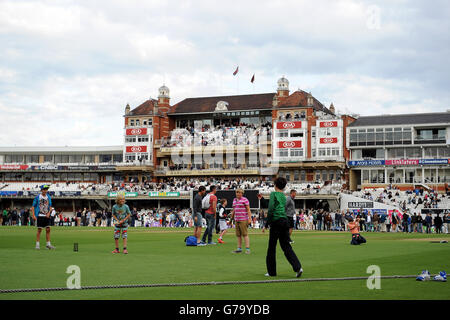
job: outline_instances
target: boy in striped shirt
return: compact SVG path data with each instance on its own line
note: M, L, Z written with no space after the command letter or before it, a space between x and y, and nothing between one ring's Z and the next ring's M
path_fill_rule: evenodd
M236 232L238 247L237 245L237 250L233 251L233 253L242 253L242 238L244 238L246 249L245 253L250 255L250 249L248 231L248 226L251 222L251 213L249 205L249 200L243 196L245 190L241 189L236 189L236 197L233 201L231 217L232 221L234 219L236 223Z

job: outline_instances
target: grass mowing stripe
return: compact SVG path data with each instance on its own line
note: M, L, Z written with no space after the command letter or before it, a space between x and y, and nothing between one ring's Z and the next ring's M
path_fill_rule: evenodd
M195 286L220 285L234 285L257 284L279 283L294 282L330 281L360 280L367 280L369 277L344 277L340 278L320 278L298 279L263 280L249 281L232 281L210 282L179 283L148 284L118 285L90 286L83 286L78 289L70 289L66 287L52 288L40 288L18 289L8 289L4 290L0 289L0 293L32 292L54 291L71 290L80 290L103 289L115 289L132 288L165 287ZM373 279L393 279L412 278L416 278L416 275L394 275L392 276L374 276Z

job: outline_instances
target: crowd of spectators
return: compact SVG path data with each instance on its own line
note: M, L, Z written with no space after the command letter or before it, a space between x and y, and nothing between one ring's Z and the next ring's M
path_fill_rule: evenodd
M299 209L294 216L294 230L340 231L348 231L348 217L354 218L359 215L361 232L391 232L450 233L450 213L432 216L430 213L425 215L415 213L411 214L394 210L382 214L369 210L333 210L329 211L322 209ZM142 209L132 208L130 222L130 227L163 227L184 228L193 227L191 208L140 208ZM89 210L85 208L76 210L76 212L70 215L64 214L60 211L56 210L55 214L51 216L52 225L65 226L94 226L108 227L112 225L112 215L111 210ZM33 225L35 221L31 218L29 209L21 209L14 208L3 210L1 225ZM250 228L262 228L267 217L267 211L262 209L253 213ZM229 222L230 228L234 225ZM206 225L206 221L202 222Z
M201 127L190 127L174 129L171 133L170 137L162 140L161 145L163 147L182 147L215 146L255 145L260 142L260 137L269 141L272 134L272 126L269 122L261 125L247 124L240 123L239 125L228 126L226 125L214 126L204 125Z
M395 187L390 186L386 188L370 189L366 189L363 191L353 192L353 195L369 200L384 204L396 206L405 212L418 213L420 209L435 208L449 208L450 206L449 195L445 194L440 194L433 190L426 190L422 188L417 188L413 190L402 191Z

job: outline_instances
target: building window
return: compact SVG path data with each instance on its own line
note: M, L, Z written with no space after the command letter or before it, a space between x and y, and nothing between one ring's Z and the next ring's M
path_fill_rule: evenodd
M375 138L375 144L378 145L383 145L384 143L384 135L383 128L378 128L376 129Z
M277 134L278 137L281 138L285 137L289 137L289 131L287 130L279 130Z
M316 170L315 173L316 173L315 178L316 181L320 181L321 179L320 175L320 171L318 170Z
M350 132L350 146L357 146L358 139L357 130L355 129L351 129Z
M450 158L450 148L448 147L444 147L439 149L439 157L442 158Z
M303 132L291 132L290 135L290 137L303 137Z
M134 119L133 119L131 120L130 121L130 126L134 126L135 124L134 123Z
M318 155L319 157L323 157L326 156L326 149L324 148L319 148L318 151Z
M334 156L340 156L340 152L339 148L331 148L331 155Z
M280 157L287 157L289 156L288 149L278 149L277 152L277 156Z
M394 144L402 144L402 128L394 128Z
M412 144L412 133L411 128L403 128L403 144Z
M85 155L85 163L94 163L95 161L95 155Z
M375 136L374 129L367 129L367 145L370 146L375 145Z
M114 154L113 157L113 162L122 162L123 160L123 154Z
M393 131L392 133L393 129L391 128L385 128L385 144L388 145L392 145L393 143Z
M358 129L358 145L361 146L365 146L367 142L367 136L366 129Z
M303 149L289 149L291 150L290 152L290 156L293 157L303 157Z
M44 162L47 162L52 163L53 161L53 155L44 155Z
M405 148L405 151L406 155L405 155L407 159L416 158L420 158L422 157L421 153L421 149L419 148Z
M436 147L431 147L427 148L424 148L424 156L427 158L437 158L438 150L438 148Z
M352 150L352 158L353 160L357 159L361 159L363 158L362 154L362 150L360 149L356 149L358 150Z
M5 155L5 163L23 163L23 155Z
M26 155L25 158L25 163L39 163L39 156L37 155Z

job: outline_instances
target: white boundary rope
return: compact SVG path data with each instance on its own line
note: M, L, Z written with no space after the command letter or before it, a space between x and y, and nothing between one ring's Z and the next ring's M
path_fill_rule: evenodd
M252 284L288 283L291 282L303 282L326 281L360 280L366 280L370 277L365 276L366 277L352 277L330 278L320 278L298 279L263 280L245 281L232 281L210 282L179 283L144 284L116 285L92 286L83 286L79 289L70 289L66 287L46 288L11 289L0 289L0 293L36 292L56 291L75 290L107 289L137 288L166 287L196 286L219 285L229 285ZM393 279L412 278L416 278L418 275L395 275L391 276L387 276L371 277L373 279Z

